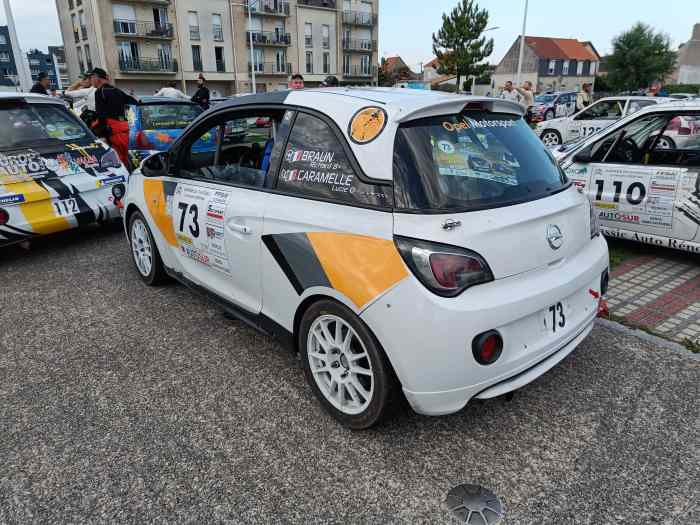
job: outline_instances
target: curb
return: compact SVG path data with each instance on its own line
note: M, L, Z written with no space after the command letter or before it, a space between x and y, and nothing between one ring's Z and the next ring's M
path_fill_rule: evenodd
M690 351L679 343L673 342L651 334L641 330L628 327L619 323L605 319L597 318L596 324L625 335L636 337L645 341L690 358L694 360L700 361L700 354L696 354Z

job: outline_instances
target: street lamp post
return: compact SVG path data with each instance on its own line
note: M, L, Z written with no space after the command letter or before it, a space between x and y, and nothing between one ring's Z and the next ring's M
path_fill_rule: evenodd
M516 80L516 85L520 86L522 70L522 65L524 54L525 37L528 9L528 1L530 0L525 0L525 7L521 37L519 53L519 57L518 64Z
M255 71L254 50L254 46L252 30L252 7L260 2L257 0L250 0L246 3L231 3L232 6L237 6L248 7L248 29L250 52L251 68L250 66L252 84L251 89L251 93L256 94L256 76Z

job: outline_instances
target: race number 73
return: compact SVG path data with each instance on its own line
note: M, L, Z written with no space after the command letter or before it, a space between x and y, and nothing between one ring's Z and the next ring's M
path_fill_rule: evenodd
M612 186L614 190L613 197L613 202L618 203L620 202L621 195L624 193L627 202L632 205L639 205L645 199L647 191L643 183L638 181L630 184L625 188L624 181L612 180ZM595 201L602 201L605 193L606 185L605 180L596 180L595 182L597 191L596 192Z
M186 215L191 215L191 223L188 228L193 237L198 238L200 234L200 227L198 223L198 209L196 204L190 204L181 201L178 206L181 212L179 228L182 233L184 231Z

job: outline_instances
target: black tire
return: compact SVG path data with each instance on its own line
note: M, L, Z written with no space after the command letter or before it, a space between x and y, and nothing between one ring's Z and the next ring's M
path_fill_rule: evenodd
M129 224L128 233L130 249L135 269L140 278L149 286L157 286L170 280L166 272L156 244L147 222L140 211L136 211L129 217ZM134 226L139 221L143 224L151 246L151 265L150 270L147 275L139 268L134 251L134 247L132 243L132 237L134 230Z
M553 129L546 129L540 134L540 138L546 145L562 145L563 141L561 134L557 130ZM555 137L557 142L552 142L549 144L545 143L545 138L549 133L553 137Z
M674 140L668 136L664 135L662 135L658 140L656 144L656 148L659 149L669 149L674 150L676 149L676 145ZM665 140L668 146L667 148L660 147L658 146L664 142Z
M546 111L544 115L544 120L547 121L552 119L555 118L555 114L554 110L550 109Z
M298 333L298 342L300 355L305 377L324 409L344 426L353 430L360 430L367 429L381 422L388 414L391 408L395 407L399 398L399 385L392 369L380 345L373 334L361 319L353 312L342 304L332 300L321 300L311 305L304 314L301 320ZM368 406L361 412L357 414L350 414L343 412L337 408L327 399L317 383L311 368L310 360L308 354L308 344L309 332L314 322L319 318L328 315L336 316L352 327L357 337L361 340L370 362L373 376L374 388Z

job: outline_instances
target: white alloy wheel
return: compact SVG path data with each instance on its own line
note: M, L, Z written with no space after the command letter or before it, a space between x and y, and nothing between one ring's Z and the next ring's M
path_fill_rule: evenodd
M541 141L547 146L553 146L561 144L561 140L559 134L555 131L549 130L544 132L541 136Z
M307 352L311 373L316 384L326 400L342 413L356 416L366 410L373 398L375 382L371 361L364 344L354 329L339 316L326 314L315 319L310 328L307 340Z
M140 274L144 277L148 277L151 273L153 265L153 252L150 235L142 218L137 218L132 222L131 233L131 242L134 261Z
M662 150L675 149L675 146L669 138L664 136L662 136L658 138L655 148L658 149Z

